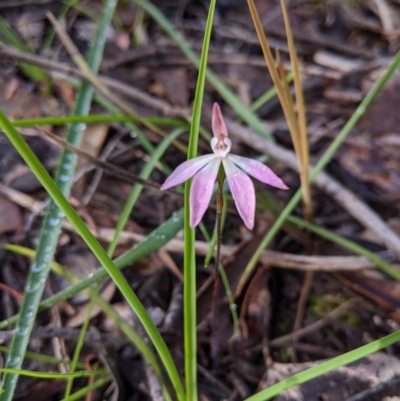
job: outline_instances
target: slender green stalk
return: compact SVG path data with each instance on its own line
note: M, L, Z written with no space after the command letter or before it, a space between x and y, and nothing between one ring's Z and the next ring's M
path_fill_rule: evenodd
M265 401L296 385L298 385L329 372L335 369L353 362L380 350L396 342L400 341L400 331L395 332L371 343L358 348L354 350L317 365L304 371L294 375L262 391L246 399L245 401Z
M98 296L96 301L105 313L116 323L119 328L124 334L135 346L138 350L143 356L146 361L151 364L153 368L157 375L161 378L162 374L157 360L154 354L150 348L141 336L120 316L112 305L99 296Z
M313 182L318 173L324 169L360 118L396 71L400 65L400 50L395 56L390 64L384 73L375 84L357 108L354 113L328 148L315 166L310 176L310 182ZM276 221L262 241L247 265L239 282L236 293L238 295L247 281L255 267L262 252L270 243L281 227L298 204L301 199L301 187L291 199Z
M191 180L185 184L184 215L184 236L185 240L184 259L184 340L185 362L185 377L187 396L187 400L193 401L197 401L198 397L197 390L197 340L196 317L196 270L195 247L195 230L189 226L190 216L189 196L190 192ZM190 135L188 150L188 160L197 156L198 139L205 82L207 64L209 47L216 0L211 0L206 25L200 62L199 71L194 102ZM144 2L148 5L153 6L148 2Z
M13 337L10 349L10 354L6 363L6 368L20 369L28 343L29 339L50 267L57 245L62 219L64 215L56 203L51 201L45 216L40 233L39 242L35 259L31 265L26 284L24 298L20 310L20 317L16 325L16 333ZM116 6L116 0L107 0L98 30L96 41L88 56L88 64L94 72L98 71L104 48L106 32L109 25ZM63 150L55 179L56 185L64 196L68 197L72 183L77 157L69 152ZM89 112L93 94L93 88L89 83L83 82L79 93L74 114L86 116ZM5 373L2 382L3 394L2 401L11 401L18 379L18 375ZM68 131L67 140L76 146L80 144L85 126L81 124L73 124ZM9 122L3 114L2 125L5 130ZM12 135L16 133L7 127L8 134ZM13 138L8 137L13 143Z
M177 370L170 353L163 339L143 306L121 273L108 256L107 254L58 188L45 169L21 136L15 129L2 112L0 112L0 121L6 134L16 149L49 194L55 203L67 217L74 227L77 232L82 238L101 264L106 270L138 317L152 342L157 350L169 376L180 401L185 400L185 393ZM17 331L16 336L21 333Z

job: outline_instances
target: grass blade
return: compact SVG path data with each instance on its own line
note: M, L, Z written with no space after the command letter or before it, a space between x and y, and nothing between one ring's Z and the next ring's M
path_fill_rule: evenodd
M400 340L400 331L396 331L396 332L382 338L373 342L325 362L292 376L282 381L277 383L266 389L246 399L245 401L264 401L272 398L287 389L305 382L329 372L335 369L360 359L384 348Z
M0 121L7 136L40 182L52 198L54 202L70 221L76 230L111 277L123 295L138 317L158 352L162 360L177 394L179 400L183 401L185 398L184 390L177 370L170 353L163 339L145 309L124 278L119 270L113 263L105 251L94 237L51 178L21 136L14 128L1 111L0 114ZM15 337L22 337L17 327L17 332ZM25 338L26 344L29 338ZM23 314L19 315L24 318Z
M31 265L26 284L24 298L20 310L20 316L16 325L16 333L13 337L10 349L10 353L6 363L6 368L20 369L40 302L53 257L57 246L62 216L59 206L55 202L51 201L46 213L40 233L40 237L35 259ZM94 46L88 55L88 63L93 71L98 71L104 48L106 32L114 12L116 5L116 0L108 0L105 5ZM61 155L60 162L56 175L56 185L64 196L68 196L72 184L76 160L76 156L69 152L63 151ZM93 92L92 86L87 83L83 83L80 90L75 109L75 114L84 115L89 113ZM1 112L1 120L4 129L9 138L20 152L24 149L30 151L26 144ZM5 373L2 382L3 393L2 401L11 401L18 379L18 375ZM67 137L68 141L75 145L79 145L82 137L84 126L77 124L70 127ZM41 167L40 162L35 158L30 157L35 169ZM43 173L48 174L44 169Z

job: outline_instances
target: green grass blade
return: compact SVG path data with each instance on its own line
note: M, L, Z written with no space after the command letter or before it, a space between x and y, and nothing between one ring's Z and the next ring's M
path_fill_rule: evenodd
M94 115L93 114L86 116L77 116L79 115L67 116L43 117L18 120L12 122L15 127L31 127L45 125L61 125L77 123L106 123L119 122L124 123L129 122L140 123L140 118L127 115ZM184 121L176 119L159 117L146 117L147 120L156 125L164 125L189 128L189 124Z
M66 398L64 398L60 401L74 401L78 400L83 399L83 397L87 395L89 392L101 387L110 382L110 378L103 378L98 380L94 383L84 387L76 392L70 396Z
M400 331L396 331L396 332L382 338L373 342L325 362L292 376L246 399L245 401L263 401L268 400L284 391L285 390L305 382L329 372L335 369L358 360L382 349L400 340Z
M16 325L16 333L13 337L10 349L10 353L6 363L6 368L20 369L24 356L39 305L58 241L62 217L62 212L57 204L51 200L44 219L40 233L38 246L35 259L31 265L26 283L24 297L20 310L20 316ZM116 6L116 0L107 0L99 26L96 39L88 57L88 64L94 72L98 71L104 48L106 33ZM56 174L55 182L47 180L53 186L58 186L57 190L63 195L68 197L72 183L77 157L70 152L62 151ZM41 164L32 154L29 148L4 115L1 112L1 123L7 135L19 152L25 152L25 156L29 158L31 163L30 167L40 170ZM84 115L89 113L93 92L93 87L85 81L81 86L75 108L75 114ZM11 401L18 379L17 375L6 373L2 380L2 387L4 391L1 401ZM83 133L84 126L80 124L70 126L66 139L75 146L79 146ZM44 172L49 179L46 171L42 168L42 178Z
M0 372L18 374L29 377L34 377L40 379L67 379L72 377L77 378L81 378L90 377L101 374L104 374L104 372L100 373L95 371L91 372L87 371L81 371L70 373L50 373L33 371L20 369L0 368Z
M170 353L163 339L145 309L124 278L121 273L95 238L58 188L21 136L14 128L1 111L0 114L0 121L7 136L19 153L54 201L65 215L102 265L106 270L138 317L158 352L168 373L179 400L185 400L185 395L179 375ZM20 332L17 331L16 335L22 337Z

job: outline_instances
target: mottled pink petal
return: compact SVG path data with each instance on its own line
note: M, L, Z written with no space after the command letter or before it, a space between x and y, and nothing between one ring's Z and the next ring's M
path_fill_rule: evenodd
M254 186L250 178L230 160L227 158L222 160L227 180L238 211L245 224L248 229L252 230L254 226L255 204L255 193Z
M215 137L219 137L222 133L223 136L228 136L227 128L223 119L222 114L220 107L218 103L214 103L213 107L212 116L212 130Z
M217 157L213 154L208 154L187 161L179 165L171 174L160 188L161 190L165 190L180 184L184 182L190 178L194 175L203 167L212 160Z
M196 174L192 182L189 201L190 207L190 226L193 228L197 226L202 218L210 202L221 161L219 158L215 158Z
M255 160L235 155L230 154L226 157L250 175L254 177L262 182L278 188L287 190L288 188L283 182L273 171L263 164Z

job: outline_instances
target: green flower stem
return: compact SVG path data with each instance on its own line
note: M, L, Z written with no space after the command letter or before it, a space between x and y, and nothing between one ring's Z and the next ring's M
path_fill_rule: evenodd
M26 284L24 298L20 310L20 317L16 325L16 333L13 337L10 349L10 353L6 363L6 368L21 369L24 356L42 295L53 257L57 246L63 214L56 202L51 201L46 213L41 230L35 259L31 265ZM103 52L105 41L105 36L116 6L116 0L108 0L105 5L102 19L99 25L96 41L88 56L88 64L94 72L98 71ZM63 151L60 158L60 162L56 173L55 184L63 195L68 197L72 183L77 159L75 155L67 151ZM75 114L86 116L89 112L93 94L93 87L88 83L84 82L81 86L76 105ZM2 401L11 401L17 383L18 375L6 373L2 381L3 394ZM22 139L18 140L18 135L3 114L1 118L3 127L8 132L9 138L20 152L25 147L30 150ZM85 126L81 124L73 124L68 131L67 140L75 146L79 146Z
M185 377L187 396L187 401L197 401L198 397L197 388L197 339L196 316L196 273L195 236L195 230L190 227L190 211L189 198L191 183L192 179L185 183L184 198L184 284L183 297L184 319L184 341L185 363ZM191 159L197 156L198 140L202 106L206 76L208 55L216 0L211 0L209 8L203 42L202 51L199 64L199 69L194 102L187 158ZM139 0L138 4L148 11L148 7L153 10L159 11L149 2Z
M76 230L111 277L129 304L135 312L158 352L168 373L177 395L178 399L181 401L185 400L185 393L178 373L169 351L163 339L143 306L126 281L121 273L95 238L60 191L54 182L18 132L14 128L1 111L0 113L0 120L5 132L9 139L35 175L60 209L65 214ZM16 336L20 333L17 331Z
M282 381L277 383L266 389L246 399L245 401L263 401L268 400L286 390L296 385L298 385L329 372L335 369L353 362L380 350L396 342L400 341L400 331L395 332L371 343L358 348L354 350L317 365L304 371L294 375Z
M354 113L328 148L315 166L310 176L310 182L314 182L313 181L320 171L321 172L330 161L337 150L341 145L358 121L373 101L400 66L400 50L395 56L383 75L379 79L372 88L357 108ZM239 283L236 296L241 290L254 269L262 252L270 243L281 227L300 201L302 191L300 187L284 209L258 247L245 269Z

